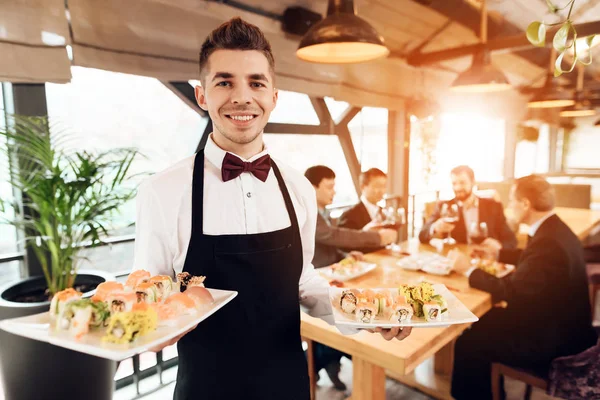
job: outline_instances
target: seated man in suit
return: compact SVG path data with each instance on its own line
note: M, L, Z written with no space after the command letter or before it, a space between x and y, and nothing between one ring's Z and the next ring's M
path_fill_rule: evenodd
M506 308L494 308L460 336L456 342L452 386L452 394L455 399L491 399L491 363L497 362L546 374L551 362L556 357L576 354L594 345L598 337L591 326L586 273L582 246L578 238L564 222L553 212L554 194L551 186L543 177L533 175L517 179L511 190L510 204L517 222L529 224L530 228L530 240L524 250L500 248L495 241L485 243L477 249L481 255L503 262L516 265L516 270L502 280L470 265L470 258L454 249L448 256L454 261L454 270L468 276L470 286L491 293L494 304L503 300L508 304Z
M398 232L388 229L382 229L378 231L365 231L332 226L324 208L332 203L335 192L335 172L326 166L318 165L306 169L305 176L315 188L318 211L315 240L315 249L313 261L314 268L321 268L335 263L349 255L339 248L371 248L375 250L380 247L396 241ZM346 385L339 379L340 359L345 354L336 350L315 342L314 350L315 354L315 367L317 372L324 368L337 390L346 390ZM362 259L362 252L349 252L354 258Z
M459 243L469 243L468 229L471 224L485 222L488 230L488 237L496 240L505 248L516 248L517 240L514 233L507 224L502 204L492 199L478 198L473 192L473 187L475 183L474 171L469 166L458 166L451 170L451 179L455 198L445 203L450 204L457 204L459 210L458 214L459 218L456 224L449 223L440 218L443 202L438 203L434 212L421 229L418 239L423 243L428 243L434 237L444 237L450 232L452 237Z
M362 229L368 224L378 218L383 218L381 207L376 204L382 200L387 188L387 175L382 171L376 168L371 168L360 175L359 181L362 194L361 193L360 202L343 213L337 226L354 229Z

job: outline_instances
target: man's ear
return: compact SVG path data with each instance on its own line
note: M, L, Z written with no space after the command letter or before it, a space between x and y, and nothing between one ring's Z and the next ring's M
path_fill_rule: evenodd
M195 95L197 103L204 111L208 111L208 107L206 101L204 89L201 85L196 85L195 88Z

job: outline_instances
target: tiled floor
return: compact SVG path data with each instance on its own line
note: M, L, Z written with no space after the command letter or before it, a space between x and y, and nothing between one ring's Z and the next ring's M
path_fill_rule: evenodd
M149 394L137 397L134 386L126 387L116 392L112 400L131 400L135 398L146 400L163 400L172 399L175 384L174 382L163 388L156 390L158 383L158 377L154 377L145 380L140 383L140 392ZM352 383L352 363L344 358L342 361L341 379L349 386L347 392L340 392L334 389L331 382L324 371L321 371L320 380L318 384L317 395L317 400L342 400L351 395ZM405 386L389 378L386 385L386 400L429 400L433 398ZM507 393L507 400L522 400L525 388L524 384L507 379L506 387ZM172 368L164 372L163 379L164 382L174 381L176 374L176 368ZM553 398L540 391L535 389L532 396L532 400L552 400Z

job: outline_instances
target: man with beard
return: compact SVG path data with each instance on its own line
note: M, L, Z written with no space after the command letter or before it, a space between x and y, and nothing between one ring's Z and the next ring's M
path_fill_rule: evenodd
M280 161L273 161L263 141L263 131L279 97L275 82L274 58L269 43L259 28L235 17L211 32L200 49L199 65L201 86L195 88L197 102L211 117L213 130L204 149L150 178L139 189L137 202L135 266L157 274L173 276L181 272L206 276L206 285L211 288L238 291L237 297L194 329L152 350L156 351L177 341L179 362L175 400L218 399L308 400L309 396L308 370L300 339L300 302L314 315L333 323L331 304L328 295L328 282L317 273L312 265L317 211L314 189L306 178ZM410 334L410 328L381 331L385 339L403 339Z
M505 248L516 248L517 241L514 233L507 224L502 204L492 199L476 197L472 190L475 182L474 172L469 166L461 165L451 170L451 180L455 198L447 202L438 203L434 212L421 229L419 238L422 243L428 243L434 237L445 238L449 232L456 242L465 244L470 243L469 228L473 224L486 223L488 232L486 242L495 245ZM442 209L445 203L447 207L453 204L458 205L458 221L454 223L445 222L442 216Z
M516 271L501 279L472 266L470 256L453 249L448 256L453 262L454 271L466 275L471 287L491 293L493 303L506 302L506 308L495 307L459 337L455 346L454 365L452 377L452 397L458 400L469 399L491 399L491 364L495 362L533 371L543 376L547 375L551 361L558 357L576 354L594 345L598 338L591 325L590 316L591 312L587 284L586 269L581 242L571 230L553 211L555 199L551 185L542 176L530 175L516 180L510 192L510 206L517 222L529 225L529 240L525 249L510 249L498 248L491 242L475 248L476 252L489 259L516 265Z

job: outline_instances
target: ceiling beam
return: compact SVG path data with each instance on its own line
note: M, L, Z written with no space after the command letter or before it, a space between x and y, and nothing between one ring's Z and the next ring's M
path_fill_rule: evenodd
M457 47L433 52L416 54L407 58L408 65L416 66L420 66L472 55L476 52L484 49L484 48L492 52L513 50L533 47L523 32L517 35L489 40L485 45L480 43L471 45ZM579 37L583 37L595 34L600 34L600 20L591 22L580 24L574 26L577 31ZM549 29L546 35L546 43L550 43L554 35L560 26Z

